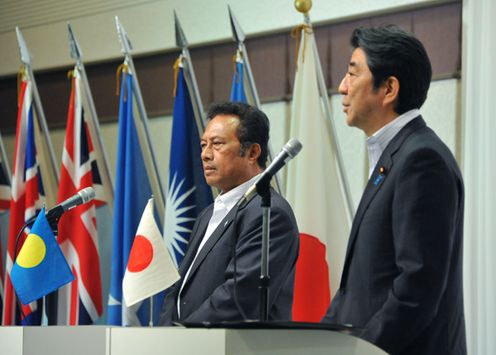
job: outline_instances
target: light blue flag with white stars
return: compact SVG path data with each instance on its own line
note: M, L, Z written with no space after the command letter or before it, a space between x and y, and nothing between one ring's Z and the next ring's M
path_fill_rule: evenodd
M119 109L119 122L115 186L112 247L111 281L108 305L108 323L112 325L137 326L142 325L148 325L150 318L149 299L132 307L127 307L123 302L122 284L130 252L143 211L151 194L151 189L141 149L134 117L133 83L132 74L123 71L122 76ZM154 301L153 319L158 319L161 304L160 301Z
M236 59L236 67L233 79L230 100L234 102L240 102L247 103L247 99L244 87L244 64L243 60L237 52Z

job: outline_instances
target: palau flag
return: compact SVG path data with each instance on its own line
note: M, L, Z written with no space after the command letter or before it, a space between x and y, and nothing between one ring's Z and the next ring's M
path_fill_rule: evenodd
M66 261L50 227L45 215L44 207L40 212L14 263L11 273L11 281L22 304L25 305L42 297L75 279Z
M233 79L232 86L231 95L230 100L234 102L240 102L247 103L247 100L244 87L244 62L238 50L236 56L236 67Z
M108 305L108 324L115 325L134 326L147 325L149 320L149 304L147 300L128 308L123 303L123 295L122 284L130 253L143 211L152 193L150 184L142 153L133 111L133 76L125 66L122 73L119 109L119 120L116 175L115 184L112 247L111 281ZM154 318L157 319L161 304L154 302Z
M176 62L177 78L173 111L173 121L169 168L169 178L164 225L164 238L175 263L177 267L183 259L188 243L190 234L197 216L203 209L213 202L212 189L206 183L203 173L201 158L201 148L198 128L196 122L190 96L184 75L180 57Z

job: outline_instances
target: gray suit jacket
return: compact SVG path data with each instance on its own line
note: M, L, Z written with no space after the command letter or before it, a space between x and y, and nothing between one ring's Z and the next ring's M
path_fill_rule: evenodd
M340 287L332 302L323 322L344 323L360 327L354 333L393 354L466 354L466 348L462 284L462 254L464 191L462 178L456 162L449 150L425 123L422 118L418 117L405 126L388 145L379 160L365 190L353 222Z
M191 235L188 249L179 269L181 279L168 290L162 307L160 325L171 325L174 321L193 322L241 321L242 317L235 303L233 295L233 280L234 266L232 258L232 251L236 237L237 273L237 298L248 319L257 319L259 315L259 302L258 281L260 274L261 239L262 233L262 210L260 206L261 199L257 196L238 212L235 231L233 220L235 207L231 210L210 237L195 260L197 249L204 235L213 211L213 204L205 209L198 217ZM277 192L272 191L269 270L270 274L269 318L273 320L291 320L295 267L299 247L299 236L295 218L289 204ZM177 313L177 297L184 277L193 260L194 264L181 292L180 319Z

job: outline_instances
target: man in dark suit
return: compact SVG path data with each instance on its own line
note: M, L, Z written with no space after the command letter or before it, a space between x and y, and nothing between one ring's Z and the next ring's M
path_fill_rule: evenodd
M462 254L464 193L462 176L451 152L425 123L418 110L425 100L431 79L431 65L423 45L414 37L395 26L376 28L360 28L355 30L351 38L354 49L348 68L339 88L348 125L362 129L367 136L370 168L368 182L352 225L340 287L333 300L323 322L344 323L356 326L355 334L392 354L466 354L462 277Z
M221 193L212 205L208 207L199 215L192 231L188 249L179 269L181 279L169 289L162 308L160 325L170 325L174 322L205 322L238 321L245 319L257 319L259 315L259 285L262 230L262 218L261 199L257 196L236 212L236 203L254 182L265 167L268 152L269 122L265 114L256 108L242 103L215 104L208 113L209 121L201 140L204 174L208 184L219 189ZM290 320L293 295L293 288L298 247L298 231L294 215L288 202L272 190L271 199L270 261L269 320ZM233 248L237 257L233 262ZM234 273L238 282L234 286Z

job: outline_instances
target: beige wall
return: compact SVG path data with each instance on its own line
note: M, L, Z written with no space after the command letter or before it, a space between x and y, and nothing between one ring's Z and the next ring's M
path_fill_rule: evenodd
M118 15L128 33L137 54L141 54L175 48L173 11L176 10L190 45L224 40L232 37L227 9L229 3L247 36L292 27L302 22L302 15L294 9L292 0L218 0L214 1L192 0L55 0L51 1L35 0L27 0L20 3L16 0L1 0L0 5L0 76L17 72L19 65L19 56L15 33L15 25L20 27L33 57L33 66L34 70L58 67L74 63L69 56L67 40L67 21L70 21L82 48L86 62L98 61L120 57L120 46L117 38L114 17ZM314 0L310 15L314 23L332 21L402 8L419 6L427 4L449 2L445 0L357 0L353 1L331 0Z

